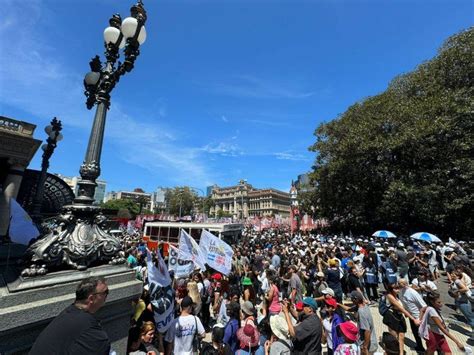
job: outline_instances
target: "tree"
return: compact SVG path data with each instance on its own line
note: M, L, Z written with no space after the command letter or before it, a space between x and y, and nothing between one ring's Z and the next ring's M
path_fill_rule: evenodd
M116 200L110 200L106 202L101 204L101 207L106 209L117 210L127 210L131 213L136 215L139 211L139 207L137 203L133 200L129 199L118 199Z
M316 141L309 149L317 153L312 175L315 187L313 198L321 216L328 218L333 228L368 233L380 228L391 228L405 234L423 230L431 231L446 237L453 235L459 238L470 236L474 227L472 215L474 196L474 164L472 158L474 151L474 121L473 117L474 97L474 29L471 28L448 39L440 49L436 57L420 65L412 72L396 77L383 93L354 104L338 118L330 122L321 124L315 131Z
M183 187L176 187L172 189L167 190L165 197L166 202L167 201L170 214L181 216L190 215L198 198L196 193L190 187L185 186Z

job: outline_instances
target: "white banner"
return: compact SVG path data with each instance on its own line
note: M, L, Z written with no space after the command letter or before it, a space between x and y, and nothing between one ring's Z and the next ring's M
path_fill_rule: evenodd
M171 245L169 245L168 269L174 271L174 278L180 278L189 276L194 270L194 263L189 260L181 260L178 258L179 254L179 249L178 249Z
M153 263L150 251L147 248L147 263L149 287L150 301L153 307L154 313L154 318L157 330L160 332L165 332L169 327L174 317L174 302L173 291L171 285L171 279L165 263L159 252L157 253L158 263L158 267Z
M181 229L180 233L179 246L179 259L184 260L190 260L194 262L201 270L205 270L205 257L201 249L197 243L185 230Z
M230 274L231 268L233 254L233 249L226 243L209 232L203 229L202 232L199 246L204 254L206 263L211 267L216 270L226 275Z
M12 242L21 244L28 245L31 239L38 237L40 233L25 210L21 207L15 199L11 198L10 201L10 218L9 235Z

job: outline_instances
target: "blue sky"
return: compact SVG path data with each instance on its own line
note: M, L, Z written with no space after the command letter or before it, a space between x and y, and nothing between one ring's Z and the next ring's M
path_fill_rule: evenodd
M112 94L111 108L108 113L102 161L102 178L108 182L107 190L125 190L140 187L149 192L159 186L188 185L202 189L213 183L223 186L234 184L243 177L256 187L273 187L288 191L292 179L310 169L315 157L307 148L314 142L313 133L318 124L335 118L354 102L383 91L396 75L412 70L420 63L434 56L438 48L447 37L473 24L473 2L465 0L364 0L271 1L267 0L144 0L149 17L146 26L148 36L133 71L122 78ZM82 82L92 56L103 54L102 33L113 13L127 17L133 0L0 0L2 15L0 19L0 114L37 124L36 138L44 139L43 127L55 116L63 121L65 138L59 145L51 161L50 172L76 176L84 157L94 112L86 110ZM29 167L39 169L41 157L39 151Z

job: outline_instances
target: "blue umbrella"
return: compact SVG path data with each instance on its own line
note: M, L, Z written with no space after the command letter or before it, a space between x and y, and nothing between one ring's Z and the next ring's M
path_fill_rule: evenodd
M434 242L436 243L441 241L438 237L432 234L425 232L420 232L413 234L409 237L415 240L422 241L430 243Z
M389 231L383 230L379 230L372 234L372 236L377 237L388 239L389 238L397 238L397 236L393 233Z

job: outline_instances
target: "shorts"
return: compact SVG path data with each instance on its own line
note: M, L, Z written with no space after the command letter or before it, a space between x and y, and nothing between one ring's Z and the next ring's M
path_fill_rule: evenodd
M430 339L426 340L427 351L432 352L438 351L442 351L444 353L451 353L448 343L444 335L436 333L429 331L429 338Z

